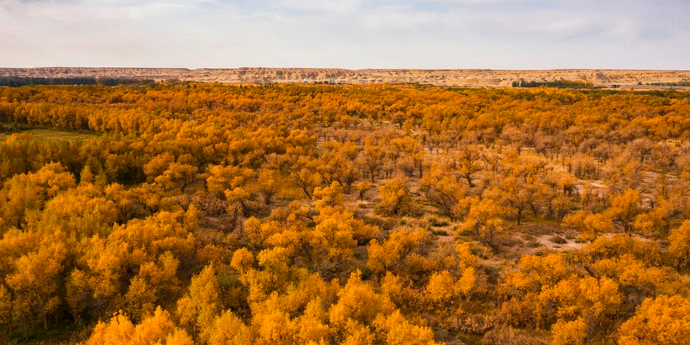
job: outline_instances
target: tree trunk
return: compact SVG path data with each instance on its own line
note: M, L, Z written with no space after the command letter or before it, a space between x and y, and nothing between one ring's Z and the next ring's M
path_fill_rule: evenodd
M468 183L470 188L471 188L475 186L472 181L472 178L470 174L466 174L465 177Z

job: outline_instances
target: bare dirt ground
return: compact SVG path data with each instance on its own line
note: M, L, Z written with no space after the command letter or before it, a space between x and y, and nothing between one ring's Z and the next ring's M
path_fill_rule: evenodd
M213 69L159 68L137 68L48 67L44 68L0 68L0 77L13 76L36 77L93 77L154 79L159 81L176 79L182 81L235 83L319 83L342 84L412 83L460 87L510 87L512 82L520 80L544 82L562 80L588 82L596 86L610 87L614 85L623 89L660 88L643 84L652 83L674 83L690 81L690 71L632 70L583 70L571 69L549 70L509 70L467 69L434 70L408 69L366 69L358 70L311 68L259 68Z

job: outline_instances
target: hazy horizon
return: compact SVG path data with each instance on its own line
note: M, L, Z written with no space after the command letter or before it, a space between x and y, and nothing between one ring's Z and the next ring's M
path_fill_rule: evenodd
M690 3L679 0L658 1L642 0L600 2L593 0L405 0L401 1L381 0L273 0L238 1L202 0L154 0L146 2L103 0L0 0L0 38L4 46L0 59L0 66L21 68L50 67L230 68L252 67L281 68L403 69L481 69L506 70L585 69L690 70L690 23L685 19L690 13Z

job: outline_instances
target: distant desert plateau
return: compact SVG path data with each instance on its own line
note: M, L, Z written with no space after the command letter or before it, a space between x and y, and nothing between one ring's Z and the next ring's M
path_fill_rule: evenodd
M337 84L414 83L458 87L508 87L518 80L545 82L564 80L590 83L594 86L619 87L654 84L690 83L690 71L638 70L598 70L576 69L538 70L505 70L471 69L430 70L414 69L364 69L356 70L321 68L248 68L226 69L146 68L125 68L47 67L45 68L0 68L0 77L16 76L25 77L53 77L139 78L160 81L171 80L204 82L237 83L329 83Z

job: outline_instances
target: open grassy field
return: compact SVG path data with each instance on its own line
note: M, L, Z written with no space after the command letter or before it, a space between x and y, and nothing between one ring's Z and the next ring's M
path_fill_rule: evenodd
M96 136L96 134L92 133L80 132L76 132L66 131L54 129L31 129L29 130L23 131L20 133L27 133L32 134L35 138L45 140L67 141L74 140L84 140ZM13 133L0 133L0 141L6 140Z

